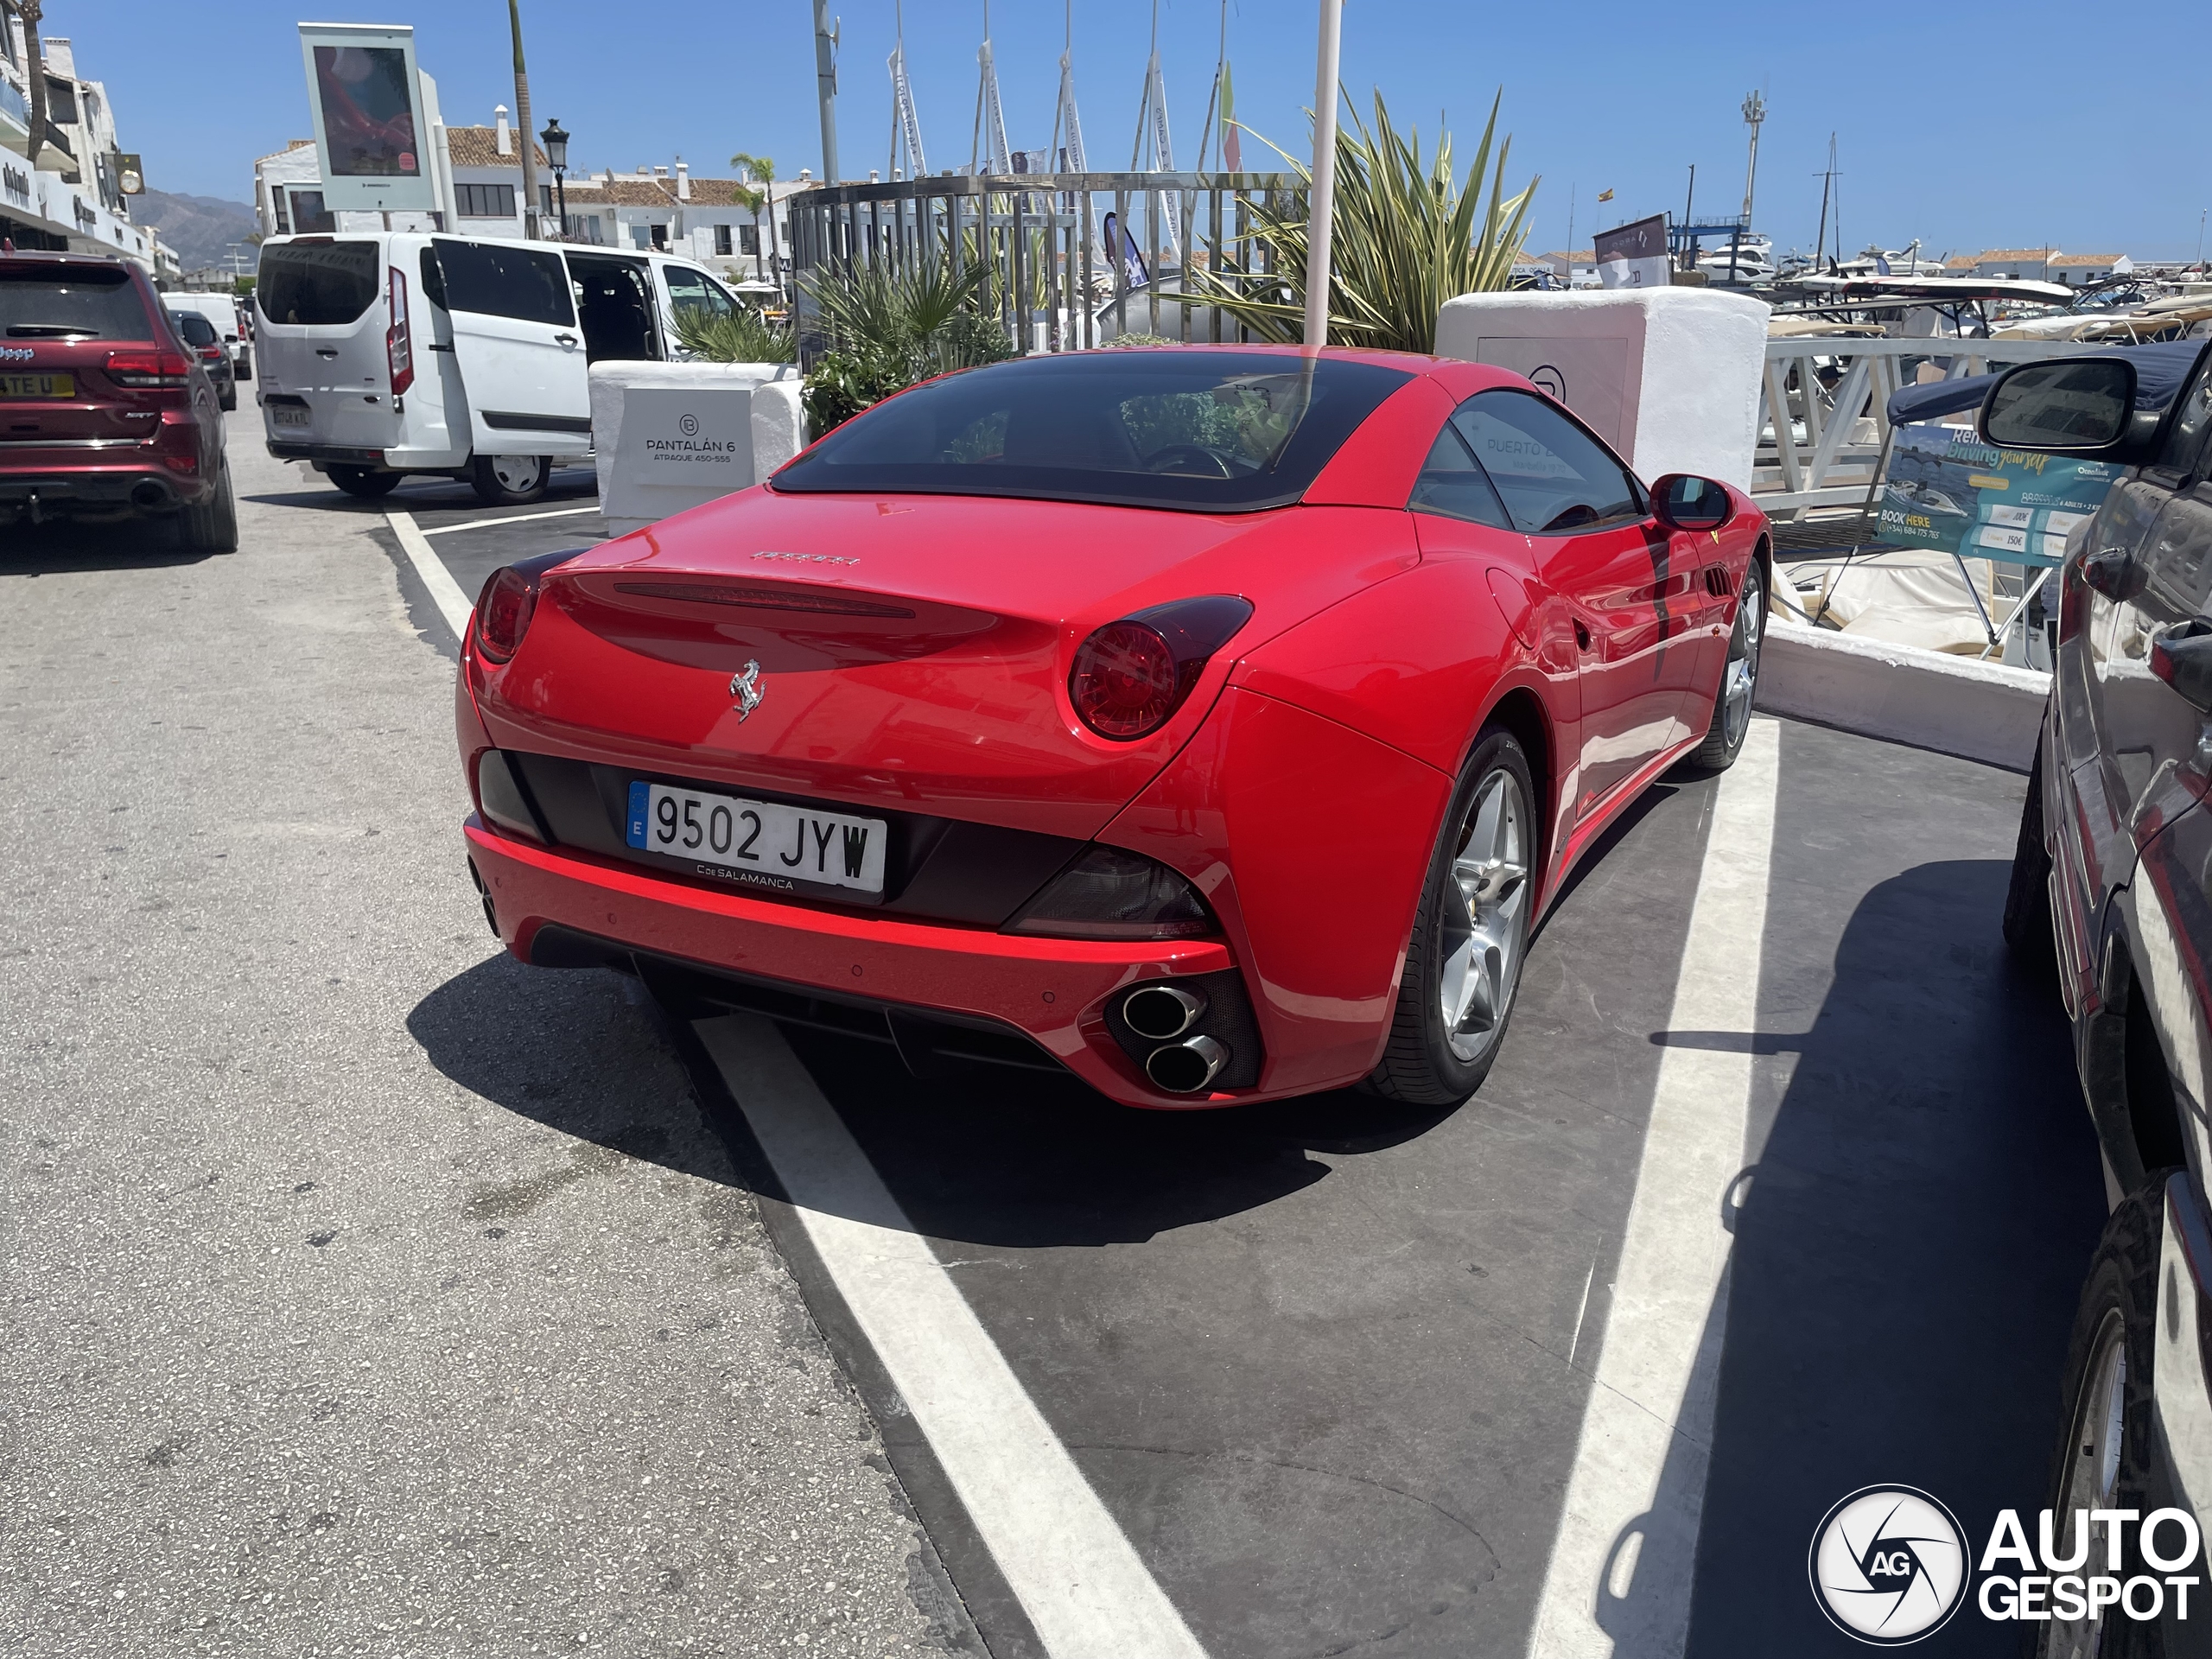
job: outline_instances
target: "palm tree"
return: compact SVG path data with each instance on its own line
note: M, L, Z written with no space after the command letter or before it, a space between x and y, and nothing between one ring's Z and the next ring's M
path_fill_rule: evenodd
M761 213L764 204L768 208L768 229L766 232L766 252L775 273L774 280L780 296L781 287L779 253L774 241L772 186L775 181L775 164L772 156L757 156L741 152L732 156L730 164L742 170L748 181L762 188L745 192L744 201L754 216L756 233L756 280L760 279L763 236Z

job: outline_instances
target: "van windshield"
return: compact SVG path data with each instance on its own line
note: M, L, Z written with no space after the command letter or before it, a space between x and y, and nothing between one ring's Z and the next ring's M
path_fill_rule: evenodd
M67 270L0 261L0 333L11 339L101 339L143 341L154 339L150 319L126 271L94 266Z
M1099 352L1027 359L950 375L914 388L840 426L772 480L778 493L860 491L1013 496L1213 512L1247 512L1294 503L1346 439L1386 397L1414 377L1397 368L1340 359L1187 348Z
M287 325L326 326L352 323L363 315L379 296L379 246L375 241L312 238L264 247L260 257L255 300L262 315L270 321Z

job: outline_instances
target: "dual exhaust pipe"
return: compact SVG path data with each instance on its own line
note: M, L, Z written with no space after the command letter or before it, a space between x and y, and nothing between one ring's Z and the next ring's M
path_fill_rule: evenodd
M1149 1079L1166 1093L1192 1094L1205 1089L1231 1058L1229 1049L1205 1033L1185 1035L1207 1013L1208 1001L1204 991L1172 985L1156 984L1133 990L1123 1000L1120 1009L1124 1021L1139 1038L1163 1045L1147 1055L1142 1065Z

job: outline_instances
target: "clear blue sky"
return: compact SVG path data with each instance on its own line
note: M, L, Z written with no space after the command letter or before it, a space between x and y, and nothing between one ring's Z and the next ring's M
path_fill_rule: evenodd
M1851 247L1923 238L1929 252L2042 244L2153 257L2190 257L2212 193L2212 146L2203 139L2202 63L2212 18L2201 0L2145 0L2118 22L2044 0L1992 10L1880 10L1853 18L1804 5L1667 7L1613 0L1478 8L1460 0L1351 0L1344 11L1344 81L1363 105L1379 85L1395 114L1432 138L1440 112L1469 148L1495 88L1503 86L1515 186L1541 173L1532 246L1563 245L1573 192L1577 241L1601 224L1682 206L1688 165L1698 164L1698 200L1719 210L1740 205L1745 154L1738 105L1753 86L1768 97L1756 217L1782 247L1812 247L1829 132L1837 135L1842 232ZM144 0L47 0L47 31L74 38L80 73L109 84L127 147L141 150L156 188L248 199L251 159L310 130L294 23L300 18L412 23L449 122L488 122L495 103L513 103L505 0L441 0L434 6L232 0L201 9ZM523 0L537 123L559 116L581 166L628 168L678 156L710 175L737 149L772 154L785 176L820 163L809 0L721 0L681 7ZM1308 0L1230 0L1230 41L1241 119L1277 142L1303 149L1313 86L1314 10ZM1077 0L1073 26L1078 92L1093 167L1127 165L1148 37L1144 0ZM965 163L972 134L982 0L906 0L907 49L932 166ZM892 0L834 0L844 22L839 127L844 170L857 176L887 162ZM991 16L1013 145L1041 148L1050 137L1064 15L1057 0L998 0ZM1179 158L1189 166L1205 109L1219 26L1218 0L1162 0L1159 29Z

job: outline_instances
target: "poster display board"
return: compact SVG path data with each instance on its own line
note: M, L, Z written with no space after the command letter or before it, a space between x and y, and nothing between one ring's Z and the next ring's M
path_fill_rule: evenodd
M430 127L410 27L302 23L299 28L327 211L430 212L439 207L429 144Z
M1594 246L1601 286L1607 288L1664 288L1671 283L1668 249L1666 218L1662 213L1596 234Z
M2062 562L2067 534L2095 512L2122 468L2112 463L2001 449L1983 443L1971 427L1920 423L1895 428L1879 517L1878 535L1882 542L2046 569Z

